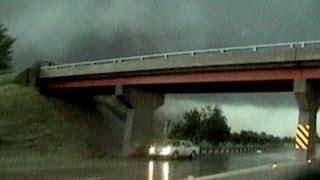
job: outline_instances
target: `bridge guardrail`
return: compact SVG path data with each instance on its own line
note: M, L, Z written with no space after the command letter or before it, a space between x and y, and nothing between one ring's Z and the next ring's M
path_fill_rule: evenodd
M241 46L233 47L219 48L199 50L189 51L174 52L166 53L154 54L148 55L136 56L117 58L108 59L91 61L63 64L58 65L44 66L40 68L44 70L49 69L57 69L73 67L84 66L91 66L105 64L116 63L120 63L128 61L137 61L150 60L156 58L162 58L167 59L171 57L187 55L194 56L201 54L212 53L224 53L232 51L251 50L254 52L259 50L260 49L272 48L283 47L287 47L292 48L299 47L304 48L309 45L316 44L320 44L320 40L315 40L311 41L307 41L295 42L285 43L263 44L257 45Z

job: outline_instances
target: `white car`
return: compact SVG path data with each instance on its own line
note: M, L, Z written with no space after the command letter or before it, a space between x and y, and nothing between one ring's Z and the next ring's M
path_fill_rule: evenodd
M178 157L183 156L191 158L191 159L195 158L196 155L199 154L199 147L194 145L191 141L181 140L168 140L164 142L157 146L155 145L150 146L148 155L150 156L148 157L162 157L167 158L178 159Z

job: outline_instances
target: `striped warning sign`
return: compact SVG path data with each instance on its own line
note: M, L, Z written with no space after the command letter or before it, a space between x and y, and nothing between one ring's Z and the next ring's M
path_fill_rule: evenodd
M309 132L310 126L308 125L299 124L297 128L297 134L295 140L295 149L305 149L305 151L308 147L309 141Z

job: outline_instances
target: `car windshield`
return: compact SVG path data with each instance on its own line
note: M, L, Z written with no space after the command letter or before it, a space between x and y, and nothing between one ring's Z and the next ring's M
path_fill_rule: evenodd
M165 141L160 144L160 146L179 146L180 142L179 144L179 141L171 140L167 140L169 141Z

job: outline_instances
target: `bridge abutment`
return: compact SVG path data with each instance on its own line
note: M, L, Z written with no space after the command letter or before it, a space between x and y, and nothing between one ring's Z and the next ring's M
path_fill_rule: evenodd
M116 93L117 97L126 105L128 109L125 124L123 137L122 154L124 157L133 153L139 153L135 152L147 147L150 143L155 134L153 118L153 114L155 110L164 104L164 95L160 94L156 94L136 89L130 88L116 87Z
M295 141L296 157L299 160L307 160L315 158L316 148L316 115L319 107L318 100L318 96L317 92L313 89L312 85L305 79L295 79L294 82L294 89L293 89L295 97L299 110L299 116L298 120L297 133Z

